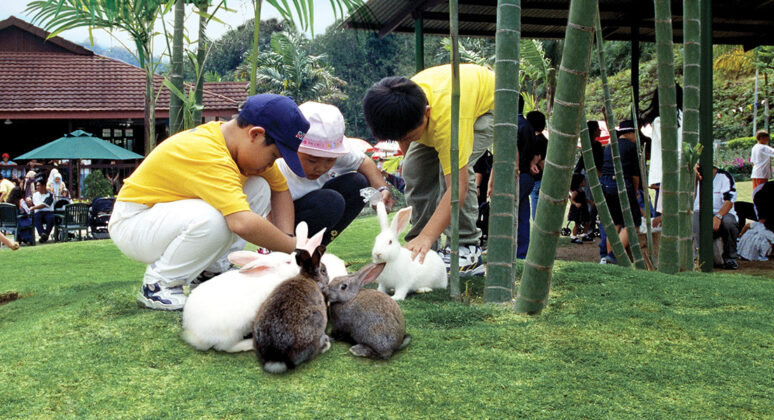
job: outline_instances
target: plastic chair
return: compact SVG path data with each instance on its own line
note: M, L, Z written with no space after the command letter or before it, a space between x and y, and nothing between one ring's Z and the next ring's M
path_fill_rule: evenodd
M76 203L65 205L64 212L61 222L55 225L54 237L59 241L69 241L69 236L71 231L77 231L79 240L84 240L88 233L89 223L89 209L90 205L86 203ZM82 234L81 230L86 230L86 234Z
M93 200L90 209L90 221L91 235L93 239L108 239L110 236L107 228L115 201L115 197L101 197Z
M28 225L20 226L21 219L19 216L17 207L10 203L0 203L0 230L5 234L13 234L17 242L19 242L23 233L28 231L31 233L24 236L28 238L33 238L30 240L25 240L23 241L35 246L35 230L34 225L30 222Z

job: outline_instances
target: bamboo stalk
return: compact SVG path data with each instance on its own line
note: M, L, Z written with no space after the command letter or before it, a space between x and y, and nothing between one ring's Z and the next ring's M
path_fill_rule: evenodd
M512 300L514 277L513 266L516 247L516 217L514 204L518 199L518 183L515 177L518 154L517 142L513 140L518 138L518 115L521 0L500 0L498 4L496 42L494 120L494 157L492 174L494 183L491 195L488 246L487 273L485 284L484 302L506 302Z
M699 0L683 0L684 64L684 82L682 136L683 144L677 146L682 148L682 154L680 171L678 233L679 271L685 271L692 270L694 266L693 262L694 252L692 236L693 230L693 213L695 182L695 175L693 169L693 163L689 160L695 155L686 149L692 149L699 143L700 100L701 23L700 19Z
M458 0L449 0L452 73L451 118L451 146L450 150L451 180L451 225L450 284L450 293L452 297L459 297L460 293L459 252L459 211L460 207L459 192L459 118L460 96L459 58L458 43Z
M647 177L647 173L645 165L645 153L641 146L638 117L637 119L637 107L633 105L636 104L636 98L633 88L632 90L632 120L634 124L635 132L636 144L639 157L639 165L641 176L641 182L645 189L647 189L648 184ZM643 192L643 196L647 234L646 233L648 246L647 259L648 268L651 269L655 268L653 261L653 241L651 221L651 210L650 197L647 190Z
M532 226L530 244L515 304L515 311L531 314L539 313L545 307L549 295L552 273L559 233L564 220L577 143L594 34L594 18L597 11L597 0L572 0L570 4L569 17L566 30L566 42L559 70L554 108L549 125L550 133L544 174L539 196L536 218Z
M581 130L580 134L583 158L590 189L592 193L592 197L596 205L600 220L606 232L615 232L615 226L602 189L597 172L596 164L594 160L592 141L589 135L587 125L583 122L587 121L585 110L582 116ZM614 254L624 256L618 259L618 265L631 268L632 264L618 235L608 235Z
M662 155L662 182L660 192L663 200L662 223L662 230L659 254L659 271L671 274L678 272L679 267L678 230L678 198L679 172L677 136L677 115L675 82L673 58L672 25L670 0L655 0L655 17L659 106L659 116L661 120Z
M598 13L595 21L596 26L597 54L599 63L606 109L606 120L610 134L610 145L615 171L615 177L620 205L623 217L624 225L628 238L634 266L639 269L647 269L646 264L643 258L637 235L631 210L631 205L638 205L638 203L630 203L626 187L619 150L617 134L614 129L615 125L615 120L605 66L605 62L603 50L603 40L601 30L601 21ZM609 236L617 231L611 232L605 231ZM621 258L617 253L615 258ZM640 186L633 185L633 189Z

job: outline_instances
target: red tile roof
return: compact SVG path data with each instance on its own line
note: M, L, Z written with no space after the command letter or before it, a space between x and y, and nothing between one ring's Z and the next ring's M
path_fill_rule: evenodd
M22 119L29 118L142 118L144 107L145 74L142 69L114 59L98 55L79 55L66 53L16 52L0 51L0 118ZM246 97L245 91L239 92L238 84L230 83L222 89L206 84L216 92L204 91L204 116L229 116L237 111L238 102ZM160 118L168 117L169 91L164 87L159 95L156 107L156 116ZM162 84L163 76L156 75L154 79L156 93Z

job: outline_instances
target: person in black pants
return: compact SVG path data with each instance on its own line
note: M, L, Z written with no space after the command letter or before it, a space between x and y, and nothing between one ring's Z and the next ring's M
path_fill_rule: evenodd
M310 235L326 227L322 244L326 245L335 239L357 216L366 203L360 193L361 189L370 186L377 190L379 197L389 211L394 203L392 192L375 163L363 153L352 150L347 146L344 130L344 117L336 106L312 102L307 102L298 107L310 123L310 128L298 149L298 155L306 177L299 177L280 159L276 163L285 177L293 204L295 224L304 221L308 224ZM273 201L272 213L275 207Z

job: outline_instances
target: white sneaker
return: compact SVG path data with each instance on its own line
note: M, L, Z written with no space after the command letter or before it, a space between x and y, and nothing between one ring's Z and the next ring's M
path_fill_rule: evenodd
M599 264L608 264L608 262L607 258L603 257L602 259L601 257Z
M182 286L170 287L171 288L164 287L156 283L152 284L143 284L137 295L137 300L138 304L147 308L154 309L172 311L182 310L187 298L184 293Z

